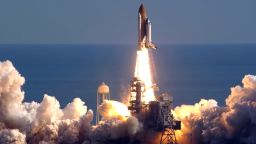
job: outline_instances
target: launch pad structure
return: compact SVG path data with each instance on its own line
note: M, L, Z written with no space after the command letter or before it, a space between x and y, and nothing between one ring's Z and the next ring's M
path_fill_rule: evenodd
M161 137L160 144L177 144L177 142L175 134L175 130L180 130L181 128L181 121L175 120L171 112L173 99L172 98L169 94L165 93L157 97L156 101L151 101L147 104L142 101L141 100L144 95L145 89L143 82L137 78L135 78L131 81L130 98L130 105L128 108L135 117L139 118L140 122L141 120L144 125L144 128L149 129L151 129L155 131L161 132Z
M156 45L151 41L151 22L150 22L143 4L141 4L138 14L138 42L137 57L134 77L133 78L130 84L130 99L128 108L133 116L134 116L142 123L145 130L152 130L161 134L160 144L177 144L177 140L175 134L175 130L181 130L181 121L175 119L172 113L173 98L169 94L165 93L158 95L155 94L155 88L159 88L154 84L152 83L151 76L149 60L148 51L150 49L156 49ZM105 100L110 100L109 87L103 83L99 87L97 93L97 108ZM97 110L96 124L98 124L101 118Z
M181 121L175 120L173 115L171 112L172 107L173 99L169 94L165 93L158 96L153 95L155 96L155 100L145 101L145 97L147 96L146 90L150 87L153 89L154 85L153 84L149 86L145 86L146 83L147 82L135 75L133 79L130 84L130 105L128 108L131 112L132 115L136 117L142 122L145 129L151 129L162 133L161 137L160 144L177 144L177 142L175 134L175 130L181 130ZM156 49L156 45L152 43L151 38L151 23L147 15L145 7L141 3L138 13L138 51L141 51L149 49ZM145 74L144 73L137 76L141 76ZM142 67L143 70L146 67ZM151 79L151 74L149 78ZM155 91L152 92L155 93Z

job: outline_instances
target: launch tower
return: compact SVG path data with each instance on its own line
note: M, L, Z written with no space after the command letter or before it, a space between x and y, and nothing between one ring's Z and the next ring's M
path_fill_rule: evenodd
M181 121L176 120L171 112L173 100L171 96L167 94L163 94L158 96L156 96L153 88L154 86L151 79L150 66L149 62L150 60L148 56L148 49L156 49L156 45L152 43L151 38L151 24L147 15L145 7L142 4L139 9L138 16L138 41L137 58L134 77L130 85L130 105L128 108L134 116L135 116L142 122L145 129L151 129L162 133L160 144L178 144L175 135L175 130L181 129Z

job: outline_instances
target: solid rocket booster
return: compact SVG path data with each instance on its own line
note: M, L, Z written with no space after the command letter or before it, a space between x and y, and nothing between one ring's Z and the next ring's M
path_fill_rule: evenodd
M146 11L142 3L139 9L138 16L138 50L140 50L144 48L151 48L155 49L157 48L155 44L154 45L151 39L151 23L148 17L147 16Z

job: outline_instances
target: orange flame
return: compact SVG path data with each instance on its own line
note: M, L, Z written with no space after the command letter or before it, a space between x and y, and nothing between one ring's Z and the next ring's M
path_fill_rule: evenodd
M135 72L134 76L138 78L139 79L144 82L145 86L145 90L144 95L142 98L142 102L148 103L155 100L155 96L154 93L152 80L151 75L149 59L148 51L145 47L144 49L140 50L137 51L137 57L136 61Z

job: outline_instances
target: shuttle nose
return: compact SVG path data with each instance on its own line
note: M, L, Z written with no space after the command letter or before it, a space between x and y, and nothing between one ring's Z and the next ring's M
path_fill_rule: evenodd
M140 15L146 17L147 13L146 15L146 10L143 4L141 4L139 9L139 13L142 14Z

